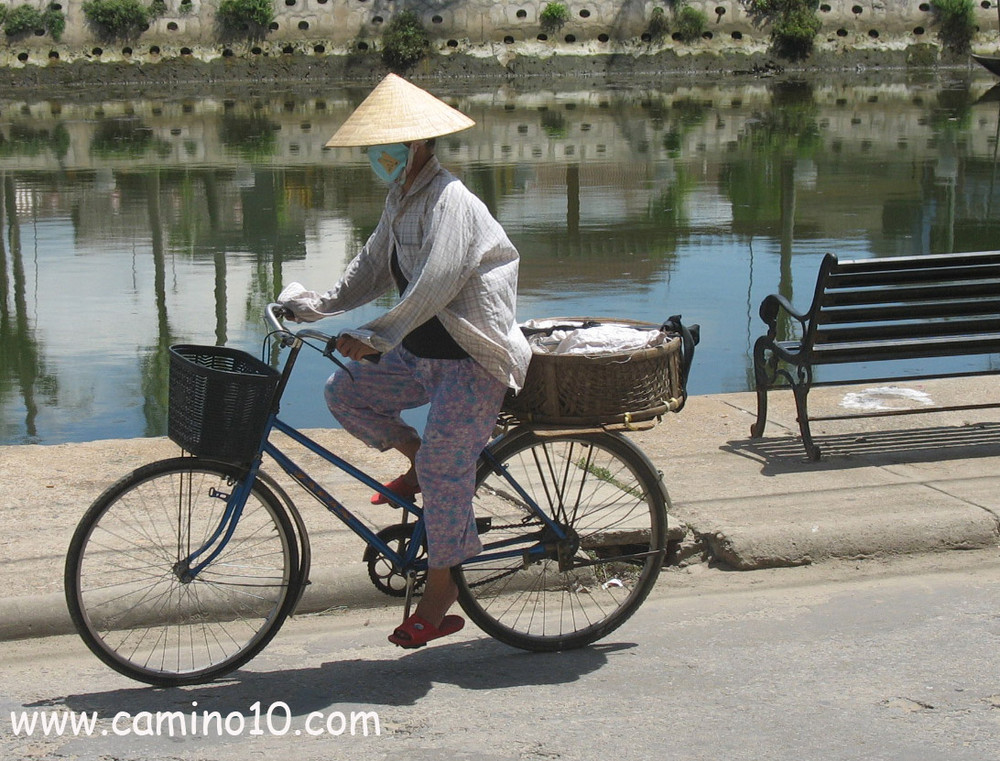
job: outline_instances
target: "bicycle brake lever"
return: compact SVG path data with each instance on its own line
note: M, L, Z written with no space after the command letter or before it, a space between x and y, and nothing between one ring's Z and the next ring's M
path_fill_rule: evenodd
M328 340L322 353L324 357L329 359L346 372L353 379L353 375L345 364L335 356L336 346L335 346L337 338L336 336L332 336Z

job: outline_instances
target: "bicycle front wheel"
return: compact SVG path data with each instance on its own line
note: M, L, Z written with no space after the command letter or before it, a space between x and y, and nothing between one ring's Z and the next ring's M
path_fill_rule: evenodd
M161 687L206 682L244 664L267 645L295 604L301 579L296 538L285 510L270 490L259 481L255 482L232 534L219 554L192 579L187 573L189 557L217 533L242 471L234 466L187 457L154 462L131 473L104 492L84 515L71 541L65 568L65 589L70 614L84 642L106 665L131 678Z
M666 494L659 475L642 452L621 435L606 433L564 433L548 436L526 428L498 441L491 450L498 467L484 461L480 464L475 504L484 552L455 571L461 607L484 632L512 646L535 651L563 650L584 646L609 634L633 614L653 588L664 559L667 533ZM562 539L540 519L541 510L561 529Z

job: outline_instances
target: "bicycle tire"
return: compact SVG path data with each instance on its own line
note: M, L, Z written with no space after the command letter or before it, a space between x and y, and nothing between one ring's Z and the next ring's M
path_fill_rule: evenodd
M233 465L182 456L142 466L108 488L87 510L75 531L67 555L64 581L68 608L79 635L100 660L123 675L158 687L204 683L240 667L256 655L275 635L296 602L302 581L297 540L288 516L275 495L258 479L253 486L235 531L221 553L192 580L184 582L176 568L179 560L211 538L226 508L226 498L245 471Z
M604 637L625 622L638 609L655 584L665 555L668 499L660 475L641 451L621 435L609 433L562 433L544 436L530 429L521 429L491 445L492 455L538 505L575 537L576 546L562 550L564 569L560 569L559 550L549 550L544 558L523 555L487 561L472 559L455 570L461 608L486 633L511 646L533 651L556 651L582 647ZM544 528L522 497L485 462L480 462L475 503L477 520L490 526L479 535L487 550L510 541L523 548L536 543Z

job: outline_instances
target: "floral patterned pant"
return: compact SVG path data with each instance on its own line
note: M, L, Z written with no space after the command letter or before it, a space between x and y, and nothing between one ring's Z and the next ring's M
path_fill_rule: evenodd
M350 374L340 370L327 381L325 395L328 408L345 429L370 446L384 451L420 437L415 429L402 420L399 411L430 404L427 419L415 465L421 489L428 548L428 560L430 568L450 568L477 554L482 548L475 526L473 502L477 458L491 436L506 389L473 359L447 360L418 358L400 346L382 356L380 363L350 362Z

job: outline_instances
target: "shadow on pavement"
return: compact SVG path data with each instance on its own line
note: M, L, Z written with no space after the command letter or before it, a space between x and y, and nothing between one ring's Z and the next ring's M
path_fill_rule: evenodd
M762 463L762 475L772 476L790 472L833 470L904 463L934 462L950 459L970 459L1000 455L1000 423L980 423L972 425L898 430L873 431L831 435L813 435L814 440L822 452L820 461L812 462L807 459L799 436L788 436L730 441L719 449Z
M634 643L599 644L563 653L531 653L511 649L489 638L432 647L384 659L331 661L315 667L264 672L239 671L217 682L182 688L157 688L141 685L109 691L71 695L38 702L26 707L35 709L57 704L78 712L96 712L100 718L110 719L120 712L191 712L193 702L197 700L197 711L219 712L224 718L232 712L251 717L256 700L265 707L279 699L289 706L292 716L303 716L338 704L373 706L412 706L428 694L435 684L451 684L465 690L499 690L516 687L570 684L607 664L609 656L635 647Z

